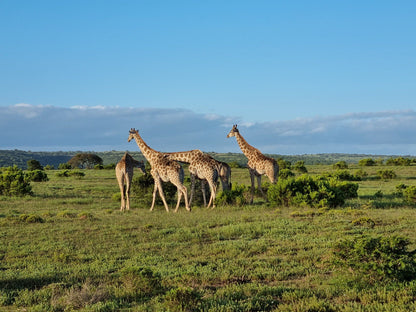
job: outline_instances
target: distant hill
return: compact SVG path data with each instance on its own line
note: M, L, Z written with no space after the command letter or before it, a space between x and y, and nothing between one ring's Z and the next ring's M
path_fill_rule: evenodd
M50 152L36 152L16 150L0 150L0 167L11 166L16 165L20 168L27 169L27 161L34 159L39 161L43 166L50 165L57 169L60 163L65 163L75 155L81 151L71 151L67 152L62 151ZM286 155L269 154L267 155L276 159L281 158L291 162L293 164L300 160L304 161L306 165L319 164L332 164L342 160L348 163L356 163L363 158L386 159L400 156L385 155L351 154L329 153L325 154ZM221 153L209 152L215 159L229 163L236 162L244 166L247 162L246 157L241 153ZM119 161L124 154L124 151L113 151L101 152L83 151L81 153L92 153L96 154L103 159L104 165L115 163ZM136 160L145 160L143 156L140 152L129 152ZM413 158L412 156L404 156Z

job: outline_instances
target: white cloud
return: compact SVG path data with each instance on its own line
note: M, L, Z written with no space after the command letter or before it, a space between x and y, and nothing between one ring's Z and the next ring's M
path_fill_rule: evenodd
M131 127L138 128L144 140L153 148L164 151L184 150L197 148L205 151L228 152L241 152L234 138L227 139L226 135L234 124L240 121L228 116L199 114L190 110L182 109L131 108L95 106L79 106L68 108L49 106L39 106L22 103L0 108L0 149L19 149L36 151L45 150L137 150L135 143L127 143L128 132ZM249 143L265 153L290 154L329 153L335 152L416 155L415 137L416 133L416 112L412 110L396 111L353 113L335 116L326 116L262 123L240 122L239 127L241 133Z

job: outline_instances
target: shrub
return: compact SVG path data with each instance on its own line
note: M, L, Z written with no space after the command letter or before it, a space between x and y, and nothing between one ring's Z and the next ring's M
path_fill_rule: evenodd
M85 173L81 171L77 170L64 170L62 171L57 173L56 175L59 177L68 177L73 176L79 178L85 176Z
M63 170L67 169L71 169L72 168L70 164L68 163L61 163L60 165L59 163L58 169Z
M387 159L386 163L387 165L402 166L410 166L412 162L413 161L409 158L399 157L395 158L391 158Z
M348 169L348 165L347 165L346 161L340 161L336 163L333 166L334 169Z
M283 159L281 158L279 158L278 160L277 158L277 162L280 170L285 169L291 169L291 162Z
M405 197L406 201L413 204L416 203L416 186L409 186L402 189L403 194Z
M376 161L375 161L371 158L367 158L365 159L361 159L358 163L359 166L374 166L376 165Z
M115 163L110 163L112 164L104 165L104 169L110 170L111 169L115 169L116 165Z
M416 263L414 257L414 252L407 251L407 247L410 243L408 239L398 236L387 237L379 236L375 237L361 236L343 240L337 243L334 249L335 260L335 264L346 267L365 275L372 279L381 280L389 278L401 281L414 279L416 271Z
M289 179L287 178L292 177L296 175L289 169L282 169L280 170L279 171L279 178L282 179Z
M301 173L307 173L308 171L304 163L304 161L297 161L294 166L294 170L295 170Z
M330 175L340 180L347 181L361 181L361 177L357 175L352 174L347 170L338 170L333 173Z
M41 217L37 215L33 214L22 214L19 216L19 220L26 223L43 223L44 221L45 220Z
M355 176L359 177L362 181L362 179L368 176L368 173L362 169L360 169L355 172Z
M231 190L227 190L219 192L217 195L216 200L216 204L219 205L233 205L242 206L248 203L250 194L249 193L249 189L247 186L234 183L232 186Z
M26 172L26 178L28 181L39 182L44 182L49 180L49 179L46 173L42 170L34 170Z
M303 175L297 178L290 178L286 180L280 180L275 184L270 186L268 190L268 199L272 204L289 206L290 205L305 205L313 207L335 207L344 204L345 200L349 198L357 198L358 184L340 181L333 178L319 177L312 177L307 175Z
M379 170L377 173L378 177L385 180L390 179L396 178L397 175L396 174L393 170L388 169L384 170Z
M242 168L246 167L236 161L232 161L229 163L227 164L231 167L229 168Z
M22 170L15 166L12 167L6 167L0 168L0 195L11 196L17 196L32 195L32 189L30 183L25 176Z

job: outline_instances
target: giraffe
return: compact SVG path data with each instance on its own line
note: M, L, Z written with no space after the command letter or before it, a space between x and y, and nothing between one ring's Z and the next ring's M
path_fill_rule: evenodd
M230 190L231 188L231 168L226 162L218 161L217 160L219 172L219 177L221 181L223 191Z
M226 138L235 137L243 154L248 158L248 163L247 163L250 175L251 183L251 198L250 203L254 202L253 201L254 191L255 187L254 178L257 177L258 186L264 198L265 196L261 186L261 176L266 175L270 179L271 183L275 184L276 182L279 169L278 165L275 159L265 156L256 148L248 144L246 140L242 136L237 128L235 124L229 133Z
M180 152L166 153L167 157L170 159L182 162L189 163L189 169L191 177L191 193L189 202L191 206L193 198L195 186L195 179L197 178L201 179L201 185L203 196L204 201L204 205L208 208L212 205L215 209L216 184L218 179L218 166L215 160L210 156L206 154L201 151L196 149L197 150L193 150ZM208 205L206 203L205 185L205 181L207 182L210 188L211 192L210 199Z
M149 147L140 136L138 131L133 128L129 131L128 143L134 138L140 150L151 166L151 170L150 172L154 180L154 187L152 203L150 210L151 212L154 208L157 190L158 191L167 212L170 212L164 195L162 185L162 181L166 182L170 182L176 186L178 191L178 198L175 211L177 213L182 195L184 196L185 206L188 211L192 211L191 210L188 204L187 191L186 187L183 185L184 173L182 166L177 162L170 159L164 154Z
M131 155L126 152L122 158L117 164L115 169L116 175L117 180L119 185L121 196L121 206L120 211L129 210L130 208L130 188L133 176L134 167L138 167L145 174L145 166L143 161L138 161L134 159Z

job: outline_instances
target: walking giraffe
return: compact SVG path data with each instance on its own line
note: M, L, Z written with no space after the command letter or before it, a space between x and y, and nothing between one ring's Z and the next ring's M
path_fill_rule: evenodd
M197 178L201 179L201 185L204 201L205 206L209 208L212 204L215 208L216 185L218 178L218 170L216 161L210 156L206 154L199 150L191 150L180 152L166 153L167 157L170 159L186 163L189 163L189 169L191 177L191 193L189 203L190 206L193 200L195 185L195 179ZM210 188L211 193L210 198L208 205L206 203L205 185L204 184L206 180Z
M119 185L121 196L121 206L120 210L122 211L130 209L130 189L134 171L134 167L139 168L145 174L145 166L143 161L138 161L134 159L131 155L126 152L122 158L117 164L115 169L116 175L117 180Z
M248 163L247 163L250 175L251 183L251 198L250 203L254 202L253 201L255 185L254 178L257 177L258 186L264 198L265 195L261 187L261 176L266 175L270 179L271 183L275 184L278 176L279 168L277 163L275 159L268 157L264 155L256 148L248 144L246 140L242 136L237 128L237 125L234 125L229 133L226 138L235 137L243 154L248 158Z
M178 163L170 159L164 154L149 147L140 136L138 131L133 128L129 131L128 143L134 138L140 150L151 166L151 174L154 180L154 187L152 203L150 210L154 209L155 200L157 191L158 191L167 212L170 212L163 192L162 181L166 182L170 182L176 186L178 191L178 198L175 213L178 209L182 195L184 196L186 210L190 211L191 210L188 204L187 191L186 187L183 185L184 173L182 166Z

